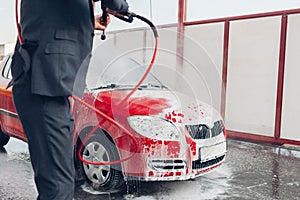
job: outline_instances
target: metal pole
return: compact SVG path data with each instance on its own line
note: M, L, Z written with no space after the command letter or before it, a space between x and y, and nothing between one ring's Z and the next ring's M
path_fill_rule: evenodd
M183 63L184 45L184 23L186 20L186 1L188 0L178 0L178 17L177 34L177 56L179 56L177 60L177 66L182 67Z

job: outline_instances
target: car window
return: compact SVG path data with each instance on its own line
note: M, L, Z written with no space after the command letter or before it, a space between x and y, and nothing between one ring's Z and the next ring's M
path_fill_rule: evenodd
M96 58L92 61L89 67L89 71L87 77L87 84L88 88L90 88L102 86L112 84L120 86L124 85L129 86L134 86L138 83L145 73L147 69L148 65L145 66L140 64L133 59L129 58L120 58L108 64L103 64L103 60L97 62ZM162 86L162 84L154 75L150 73L146 78L142 84L149 84L157 86Z
M2 72L2 76L7 79L12 79L11 72L11 64L12 60L10 56L5 60L4 59L4 64L5 62L4 67Z

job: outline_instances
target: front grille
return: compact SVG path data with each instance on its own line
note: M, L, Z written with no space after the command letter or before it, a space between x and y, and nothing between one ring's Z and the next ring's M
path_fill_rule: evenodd
M186 162L182 160L149 160L149 163L152 169L159 171L160 170L172 170L185 169L186 167Z
M201 169L211 166L220 162L224 159L225 155L218 157L214 159L206 161L207 162L201 162L201 160L197 160L192 162L192 168L195 169Z
M214 137L218 135L223 132L224 126L223 128L223 124L221 120L217 121L214 123L214 125L211 130L211 137Z
M211 128L204 124L194 125L186 125L187 130L188 130L190 136L194 139L206 139L217 136L218 135L223 132L223 124L221 120L215 122L213 127Z

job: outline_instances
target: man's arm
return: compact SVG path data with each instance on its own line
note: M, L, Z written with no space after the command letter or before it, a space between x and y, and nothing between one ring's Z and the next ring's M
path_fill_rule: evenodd
M124 0L101 0L101 6L107 8L108 8L114 11L124 13L128 12L128 9L129 7L126 1ZM110 22L110 17L111 16L107 15L107 18L103 24L103 20L101 20L101 16L95 16L95 29L98 30L105 30L107 26ZM93 3L93 7L95 7L95 2L100 1L98 0L93 0L92 3Z
M99 30L105 30L110 22L110 17L108 14L107 17L104 23L103 22L103 21L100 15L96 15L95 17L94 15L94 29ZM92 3L94 9L95 11L95 2L100 1L98 0L93 0Z

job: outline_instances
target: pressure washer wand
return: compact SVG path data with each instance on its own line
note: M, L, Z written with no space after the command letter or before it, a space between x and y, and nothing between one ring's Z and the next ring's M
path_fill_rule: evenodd
M100 19L102 24L106 24L108 15L107 10L102 1L101 4L102 14L101 19ZM106 39L105 30L102 31L101 40L105 40Z
M102 24L106 24L107 16L108 18L108 13L113 15L117 18L126 22L131 23L132 23L133 19L133 17L131 13L129 12L127 12L123 14L117 12L109 9L105 7L103 3L101 3L102 14L101 19L100 18ZM105 30L102 31L101 40L105 40L106 39Z
M110 14L121 20L126 22L131 23L133 22L134 17L137 18L146 23L150 26L154 34L155 39L156 38L158 37L158 33L156 28L154 24L148 19L144 17L129 11L122 13L115 11L105 7L102 3L101 6L101 8L103 12L102 13L102 17L101 17L103 21L102 21L103 23L107 22L103 20L106 20L108 15L109 14ZM101 36L102 41L103 40L107 39L106 38L104 29Z

